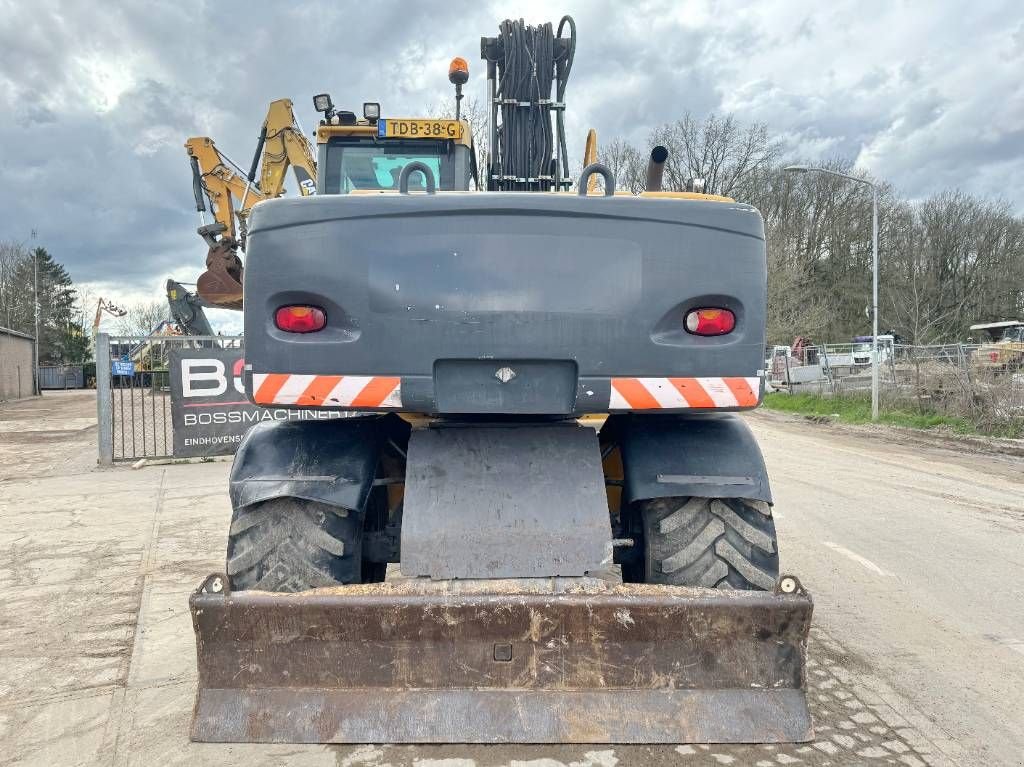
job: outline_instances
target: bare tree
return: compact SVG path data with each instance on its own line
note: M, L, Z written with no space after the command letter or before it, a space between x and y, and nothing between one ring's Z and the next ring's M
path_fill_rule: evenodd
M128 313L123 317L118 319L118 329L121 334L127 336L147 336L163 321L169 319L169 309L167 303L155 300L150 302L141 302L126 307Z
M615 139L604 147L598 146L598 159L611 170L616 180L617 189L628 190L635 194L644 191L646 180L646 158L638 149L622 139Z
M943 192L920 203L904 206L904 212L886 234L893 244L889 260L892 274L887 293L893 312L915 343L925 344L960 337L973 322L1016 318L1021 309L1020 297L1024 287L1024 222L1012 215L1007 203L980 199L960 192Z
M463 98L460 110L461 119L468 121L471 129L478 170L481 175L480 183L482 188L486 185L482 176L486 173L487 162L489 155L488 114L486 104L478 98L468 96ZM426 110L427 115L435 118L450 119L455 119L455 106L453 102L437 104Z
M770 231L767 235L768 292L767 297L767 339L770 344L788 344L797 336L820 339L822 331L828 322L830 308L825 297L815 282L813 273L792 248L776 234Z
M782 262L807 282L814 294L814 304L824 306L825 310L812 313L817 325L804 323L800 334L820 339L841 340L868 332L864 309L870 302L871 278L871 200L863 187L825 174L807 174L796 178L776 166L748 175L744 181L744 195L738 198L757 207L764 217L769 254L769 284L780 262L771 260L783 252L787 259ZM825 166L845 173L850 172L849 164L837 161ZM889 192L882 187L883 222Z
M23 283L20 278L25 272L24 265L31 260L31 254L28 248L22 244L11 241L0 242L0 325L17 330L26 330L27 328L14 326L21 324L31 312L30 306L32 299L32 285Z
M745 181L769 169L779 154L780 145L770 140L766 126L758 122L744 127L732 115L718 116L713 114L704 120L697 120L687 112L680 120L662 126L651 133L651 143L664 145L670 151L665 170L665 189L683 190L689 178L705 179L705 191L728 196L742 196Z

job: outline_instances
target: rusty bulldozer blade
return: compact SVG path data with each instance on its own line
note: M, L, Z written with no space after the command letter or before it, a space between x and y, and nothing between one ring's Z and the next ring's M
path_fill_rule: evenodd
M242 309L242 291L243 267L237 252L239 245L237 241L229 237L224 237L210 244L206 262L207 269L197 279L197 290L201 298L211 305L223 308L238 310Z
M251 591L228 593L224 575L213 575L193 595L190 602L197 642L199 682L191 739L210 742L567 743L792 742L810 740L812 728L805 698L805 654L813 604L794 578L783 578L774 593L607 583L590 578L436 582L420 578L282 594Z

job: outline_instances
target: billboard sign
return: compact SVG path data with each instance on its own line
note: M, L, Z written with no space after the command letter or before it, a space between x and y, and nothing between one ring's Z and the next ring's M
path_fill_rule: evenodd
M233 454L247 431L255 424L268 420L322 420L345 417L347 413L309 409L294 410L258 407L249 402L245 394L242 377L244 365L243 348L174 348L169 356L174 457L201 457Z

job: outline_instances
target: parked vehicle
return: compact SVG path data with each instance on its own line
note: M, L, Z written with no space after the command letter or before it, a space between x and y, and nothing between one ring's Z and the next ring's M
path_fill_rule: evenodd
M973 333L983 333L989 337L989 343L983 343L971 356L972 367L979 371L996 372L1017 372L1024 369L1024 321L1014 320L974 324L970 329Z
M872 364L872 336L858 336L853 339L854 344L851 356L853 366L866 366ZM878 349L878 360L879 364L887 363L894 357L895 339L893 335L879 335L877 339Z

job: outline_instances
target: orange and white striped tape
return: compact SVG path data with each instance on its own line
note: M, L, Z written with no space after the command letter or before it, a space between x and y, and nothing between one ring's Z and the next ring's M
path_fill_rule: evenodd
M401 408L400 378L380 376L303 375L297 374L253 374L253 399L259 405L288 405L316 407Z
M759 403L760 377L648 378L611 378L609 410L700 409L739 407L754 407ZM253 374L254 401L261 405L287 405L309 407L402 408L400 377L285 374L258 374Z
M638 410L700 408L755 407L759 402L760 377L704 377L700 378L612 378L609 409L614 410Z

